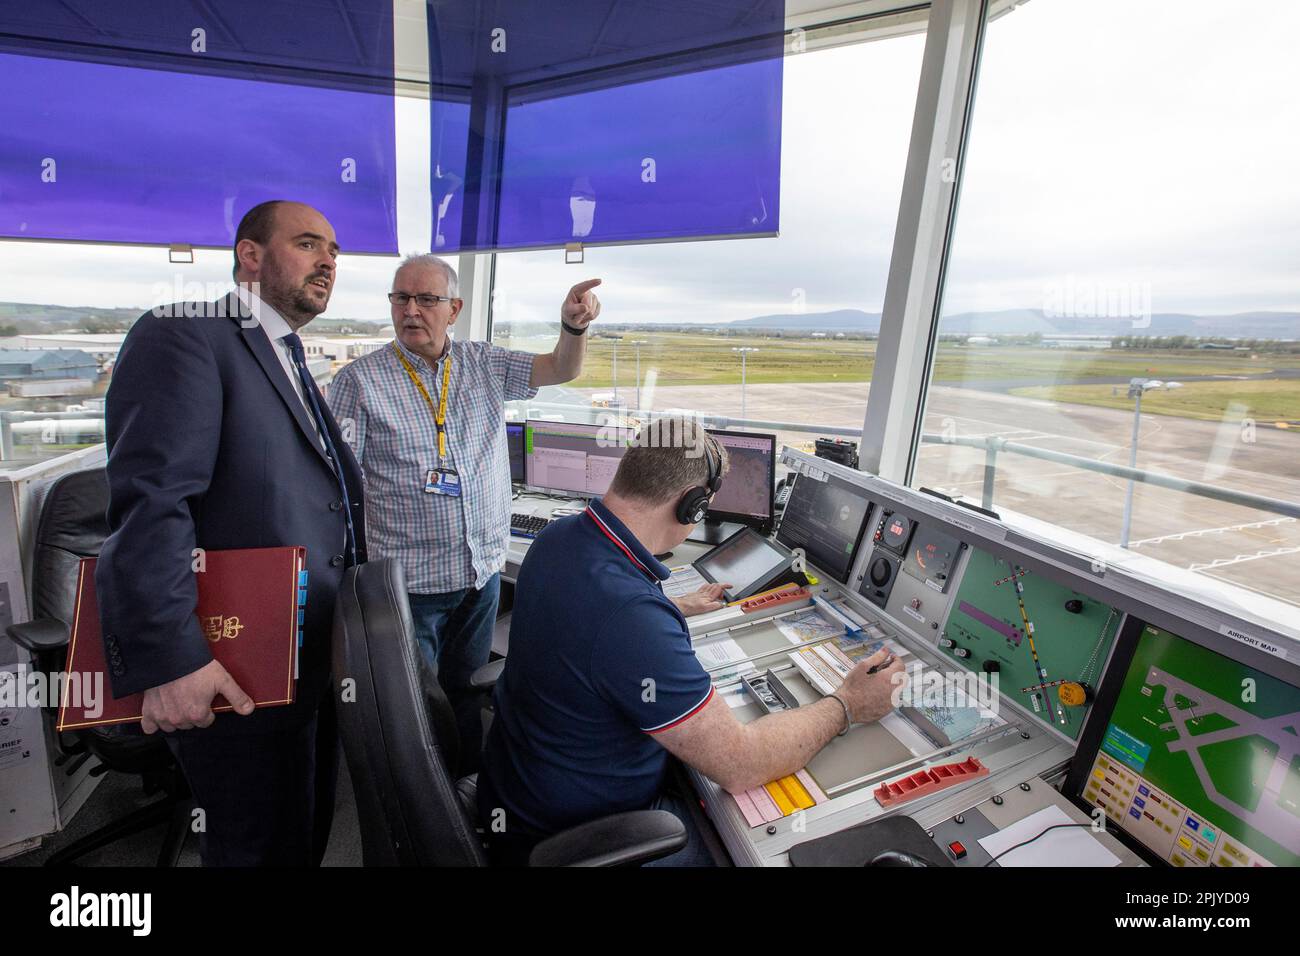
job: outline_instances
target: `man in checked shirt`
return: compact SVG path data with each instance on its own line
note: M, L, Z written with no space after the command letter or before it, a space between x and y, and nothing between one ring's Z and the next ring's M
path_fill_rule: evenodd
M508 542L511 494L504 423L504 402L535 398L539 387L570 382L582 372L588 325L601 313L595 289L600 279L582 281L569 290L560 309L562 330L553 351L544 355L510 350L485 341L456 341L448 334L463 306L454 269L436 255L409 256L396 271L389 296L396 341L348 364L329 386L328 402L365 475L369 556L399 558L404 568L412 615L421 651L435 669L455 711L466 756L478 754L481 735L478 701L470 686L470 675L488 660Z

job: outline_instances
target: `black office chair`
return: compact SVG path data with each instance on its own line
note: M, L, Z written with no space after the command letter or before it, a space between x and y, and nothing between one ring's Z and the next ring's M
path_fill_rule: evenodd
M103 468L65 474L54 481L47 491L37 526L32 577L32 620L6 628L9 637L32 654L37 668L48 674L64 670L81 558L97 556L107 535L108 484ZM100 762L88 772L96 777L112 770L141 776L146 796L161 792L164 797L64 847L46 860L45 866L66 865L89 852L167 821L169 825L158 858L158 866L175 866L188 831L190 793L163 737L143 735L135 725L115 725L52 734L58 751L53 755L54 771L72 775L93 756ZM52 724L57 716L57 701L47 714Z
M395 559L381 559L348 569L342 582L333 624L333 674L341 689L343 702L337 708L340 733L356 797L365 865L487 866L483 837L474 825L476 777L454 778L460 743L453 712L445 695L416 648L403 571ZM686 844L685 826L669 812L645 810L613 815L568 829L537 844L529 858L530 865L613 866L638 864L667 856Z

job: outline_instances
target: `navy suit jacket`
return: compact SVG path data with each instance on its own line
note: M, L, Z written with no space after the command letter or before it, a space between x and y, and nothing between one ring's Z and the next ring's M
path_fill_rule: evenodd
M197 618L193 551L304 545L309 577L296 703L292 706L260 709L252 716L220 715L214 727L243 732L283 728L311 718L329 686L331 621L335 599L346 564L345 519L338 486L312 420L288 378L265 331L251 317L242 319L234 295L215 302L172 305L170 318L147 313L133 325L118 356L106 401L110 533L100 554L95 580L113 692L118 697L157 686L195 671L212 659ZM365 561L361 472L324 399L317 395L334 447L342 458L358 548L357 561Z

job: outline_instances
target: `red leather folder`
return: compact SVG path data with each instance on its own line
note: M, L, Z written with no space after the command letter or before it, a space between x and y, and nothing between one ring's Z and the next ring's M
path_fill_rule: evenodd
M196 614L213 655L259 707L293 703L301 632L301 612L306 600L306 548L297 547L205 551L203 569L195 572L197 587ZM94 583L96 558L84 558L80 564L76 600L57 726L61 730L142 720L143 693L113 699ZM215 697L212 710L220 712L234 709L221 695Z

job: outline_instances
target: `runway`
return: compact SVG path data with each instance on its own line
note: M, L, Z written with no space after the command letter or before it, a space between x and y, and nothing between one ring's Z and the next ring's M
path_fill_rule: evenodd
M1188 568L1300 605L1300 520L1165 489L1139 484L1135 487L1130 546L1139 552L1183 568ZM1211 422L1143 414L1137 463L1140 468L1288 501L1300 501L1300 432L1250 424L1250 408L1242 406L1229 421ZM936 385L931 388L923 426L927 434L974 438L997 435L1009 441L1118 464L1127 464L1133 423L1132 412L1024 398L985 390ZM1003 451L998 457L993 506L1020 512L1111 543L1119 543L1127 481ZM746 418L861 428L870 383L750 384L746 391ZM985 454L980 448L924 443L914 484L958 491L978 504L982 493ZM654 411L679 408L732 417L742 415L739 385L643 389L643 398ZM780 433L780 441L793 445L810 444L816 432ZM619 398L635 402L634 390L624 388Z

